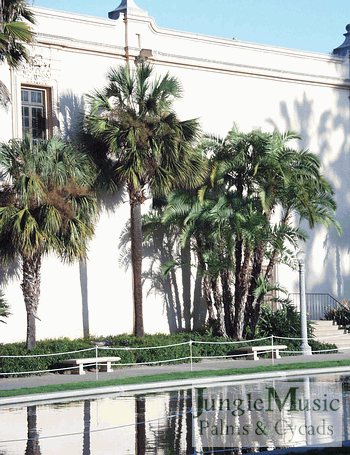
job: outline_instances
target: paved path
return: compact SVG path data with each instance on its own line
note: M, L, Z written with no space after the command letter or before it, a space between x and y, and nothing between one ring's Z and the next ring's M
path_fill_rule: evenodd
M10 378L0 378L0 390L8 390L48 385L92 381L96 381L96 374L88 371L85 375L55 374L54 373L37 376ZM103 380L133 377L137 377L167 373L181 372L190 371L190 364L180 364L176 365L146 366L138 366L127 368L120 368L111 373L98 373L99 380ZM193 364L193 371L216 370L221 369L240 368L243 370L246 368L272 364L272 359L261 359L257 361L241 359L243 360L205 360L201 362ZM331 360L350 360L350 351L344 353L326 354L322 354L311 356L298 356L284 357L278 360L274 360L274 364L307 363L319 362Z

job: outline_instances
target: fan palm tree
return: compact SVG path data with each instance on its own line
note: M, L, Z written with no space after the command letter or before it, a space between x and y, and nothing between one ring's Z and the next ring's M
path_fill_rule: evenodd
M22 268L22 281L21 285L27 313L27 349L32 349L36 344L35 322L39 301L41 277L40 276L42 257L52 252L56 253L63 260L69 262L86 257L87 244L94 231L94 217L96 210L95 200L89 193L89 188L93 181L93 175L90 161L86 155L79 153L61 139L55 138L33 145L29 137L20 141L14 140L0 145L0 158L2 183L0 189L0 256L2 261L20 260Z
M85 119L85 134L92 136L95 146L92 153L104 176L112 180L117 185L125 185L129 194L131 230L131 253L133 276L134 332L137 337L142 337L144 333L142 303L142 283L141 279L142 253L141 207L147 198L147 191L151 191L153 195L164 195L177 186L190 187L200 182L201 168L201 159L190 146L197 138L199 128L197 120L180 121L174 111L173 102L181 96L182 92L179 81L168 74L161 77L153 78L153 67L147 63L143 63L132 72L128 66L110 70L107 76L108 84L103 89L88 96L90 110ZM102 145L96 149L96 141Z
M32 12L27 6L27 1L23 0L0 0L0 62L6 61L10 68L17 68L20 63L28 60L28 53L25 44L30 44L34 37L34 33L29 24L35 24L34 16ZM0 103L6 106L10 101L10 94L5 84L0 81Z
M23 0L0 0L0 61L7 61L8 65L15 68L24 60L28 60L28 54L25 45L31 43L34 37L34 33L29 24L35 24L34 15L27 5L27 1Z

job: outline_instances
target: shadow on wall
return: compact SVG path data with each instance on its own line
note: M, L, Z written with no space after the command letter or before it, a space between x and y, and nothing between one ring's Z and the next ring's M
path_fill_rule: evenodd
M151 298L152 294L160 296L163 300L170 333L195 330L203 326L206 315L206 308L201 289L201 278L198 272L195 278L191 275L190 252L189 244L183 248L177 242L178 235L175 231L177 227L166 228L157 226L143 243L143 287L148 289L144 297ZM130 229L130 224L128 221L120 238L119 247L121 251L119 265L125 269L131 268ZM175 257L181 257L181 261L176 268L170 270L165 279L162 273L162 265Z
M62 93L59 100L60 114L60 127L63 137L68 140L75 140L76 134L84 109L84 97L75 95L71 90ZM80 286L82 302L82 316L83 332L84 336L88 336L90 332L89 325L88 270L88 262L86 259L79 262L79 270ZM110 215L116 212L125 199L124 191L121 187L112 194L107 194L101 191L97 191L98 209L100 213L104 212Z
M21 276L21 265L19 259L14 261L13 261L6 266L0 266L0 288L4 288L5 287L12 282L20 280Z
M304 91L301 102L295 98L292 110L289 110L286 101L280 101L280 114L279 125L284 124L286 130L294 130L302 135L301 148L308 148L320 158L322 165L322 171L325 176L333 185L337 207L336 217L341 226L344 234L340 237L333 226L327 230L324 226L319 226L311 230L307 226L305 222L300 226L308 232L309 239L306 243L307 252L306 261L306 280L307 292L329 293L337 299L350 298L350 261L349 238L350 216L349 141L349 90L332 89L332 93L337 102L328 109L324 110L318 118L315 114L314 101L308 98ZM267 122L275 128L283 131L283 128L279 128L274 120L268 118ZM315 133L317 137L317 146L314 145ZM321 267L320 257L323 262Z
M79 123L80 118L84 112L85 105L83 96L79 96L75 94L70 90L61 93L59 100L59 125L61 133L64 138L71 140L75 138L76 133Z

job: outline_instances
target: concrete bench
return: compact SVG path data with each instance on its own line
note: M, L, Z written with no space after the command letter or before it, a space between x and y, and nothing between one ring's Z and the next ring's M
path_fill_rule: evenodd
M96 357L94 358L89 358L71 359L63 360L61 363L75 366L78 367L72 370L72 374L77 374L81 375L85 374L84 365L88 365L92 367L96 365ZM120 361L122 359L119 357L98 357L97 359L98 361L99 371L104 372L112 372L111 363Z
M279 353L279 351L287 348L287 346L285 345L269 345L267 346L260 346L242 347L238 348L238 351L243 353L247 353L247 359L253 360L257 360L259 359L258 354L260 352L269 352L269 357L271 358L273 352L273 358L280 359L281 357Z

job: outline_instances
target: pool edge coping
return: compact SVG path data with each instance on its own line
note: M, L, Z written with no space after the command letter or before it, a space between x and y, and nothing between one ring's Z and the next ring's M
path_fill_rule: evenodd
M339 373L350 373L350 366L341 366L339 367L328 367L278 371L274 371L258 373L221 376L215 376L196 378L170 380L147 383L141 383L98 387L75 390L41 393L0 398L0 407L4 407L13 405L38 404L42 404L46 402L55 400L78 399L86 397L96 397L110 394L128 392L142 392L144 391L153 392L168 388L205 385L222 385L228 382L250 381L262 379L280 378L284 378L303 375L309 375Z

